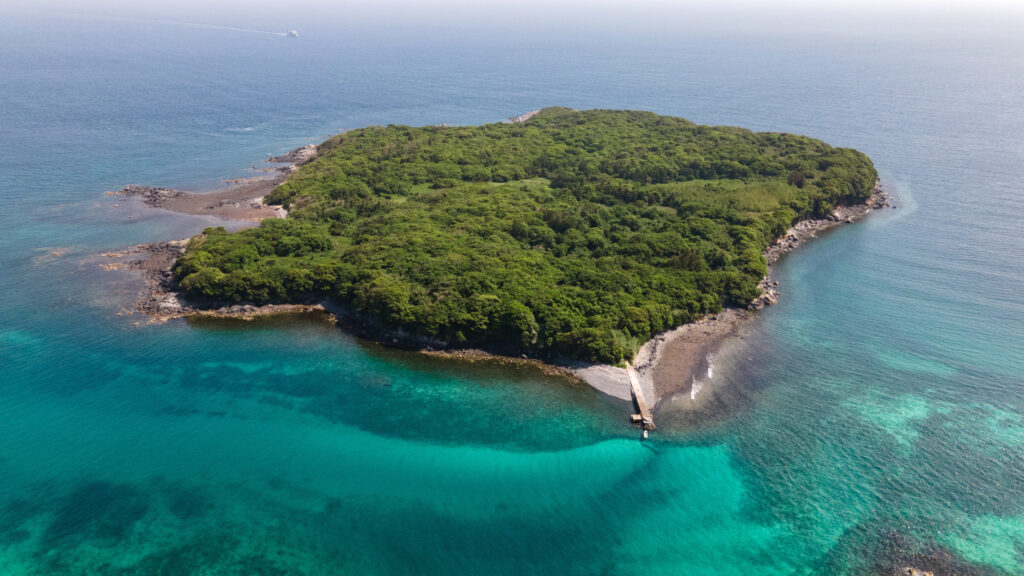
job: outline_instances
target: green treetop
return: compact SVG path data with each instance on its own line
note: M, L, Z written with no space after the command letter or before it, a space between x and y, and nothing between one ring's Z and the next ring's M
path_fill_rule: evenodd
M318 158L303 166L266 199L289 208L287 220L264 220L259 227L234 233L212 228L192 240L174 272L185 295L198 301L270 303L329 298L352 311L354 320L371 332L401 334L414 341L436 345L477 346L503 352L553 353L593 361L618 362L629 357L650 336L730 305L742 306L758 295L757 284L767 271L762 251L797 220L828 215L835 206L864 202L871 194L878 174L865 154L801 136L697 125L682 119L628 111L575 111L551 107L522 124L492 124L475 127L370 127L340 134L320 145Z

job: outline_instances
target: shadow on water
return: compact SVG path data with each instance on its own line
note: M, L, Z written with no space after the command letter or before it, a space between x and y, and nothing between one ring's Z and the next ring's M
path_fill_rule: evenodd
M352 336L332 323L329 315L304 313L259 317L253 320L196 318L186 324L225 345L213 361L182 366L181 386L212 394L227 394L349 425L378 435L439 443L490 445L512 450L552 450L573 448L633 433L624 404L584 385L547 372L543 367L499 358L467 359L436 356L389 347ZM223 361L234 355L238 360Z

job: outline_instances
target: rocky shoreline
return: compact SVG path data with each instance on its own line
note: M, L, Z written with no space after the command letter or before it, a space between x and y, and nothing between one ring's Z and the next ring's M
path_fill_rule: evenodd
M772 279L772 266L784 255L796 249L819 234L844 224L856 222L874 210L883 209L887 207L896 208L894 200L876 183L874 193L865 203L851 206L843 206L836 209L828 218L803 220L794 225L781 237L776 240L763 252L769 272L758 285L762 294L748 305L748 310L759 310L766 306L775 304L779 298L778 282Z

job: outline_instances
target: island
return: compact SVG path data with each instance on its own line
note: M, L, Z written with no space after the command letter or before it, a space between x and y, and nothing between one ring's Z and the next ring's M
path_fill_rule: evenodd
M854 219L879 205L876 170L867 155L804 136L704 125L648 112L599 110L579 111L555 107L483 126L374 126L345 132L299 154L254 206L280 208L256 227L231 232L216 226L175 247L175 261L164 279L186 312L248 315L261 308L290 310L328 303L352 332L389 344L426 350L475 351L572 367L576 375L617 396L601 379L626 380L612 368L630 361L639 366L655 398L674 390L650 384L664 342L678 340L697 346L662 363L682 362L692 371L704 344L728 334L743 310L773 303L776 295L767 265L816 231ZM153 206L175 195L161 189L139 188ZM699 324L701 336L686 332Z

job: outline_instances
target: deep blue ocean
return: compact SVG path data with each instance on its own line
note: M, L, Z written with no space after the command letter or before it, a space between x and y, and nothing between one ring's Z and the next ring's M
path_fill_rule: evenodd
M1024 575L1024 40L1012 34L762 34L722 31L703 34L536 35L513 28L459 36L438 25L417 29L361 28L305 17L298 38L150 21L39 14L0 18L0 574L687 574L887 574L908 564L942 573ZM661 403L652 440L641 444L622 403L527 369L429 359L360 341L317 317L290 317L251 323L174 321L154 326L129 311L142 282L134 272L102 270L100 253L144 242L187 237L218 221L163 212L103 195L130 182L206 190L227 178L252 175L263 159L343 130L375 124L492 123L549 105L650 110L703 123L799 133L867 152L901 206L837 230L786 257L776 270L783 297L715 358L715 374L696 397Z

